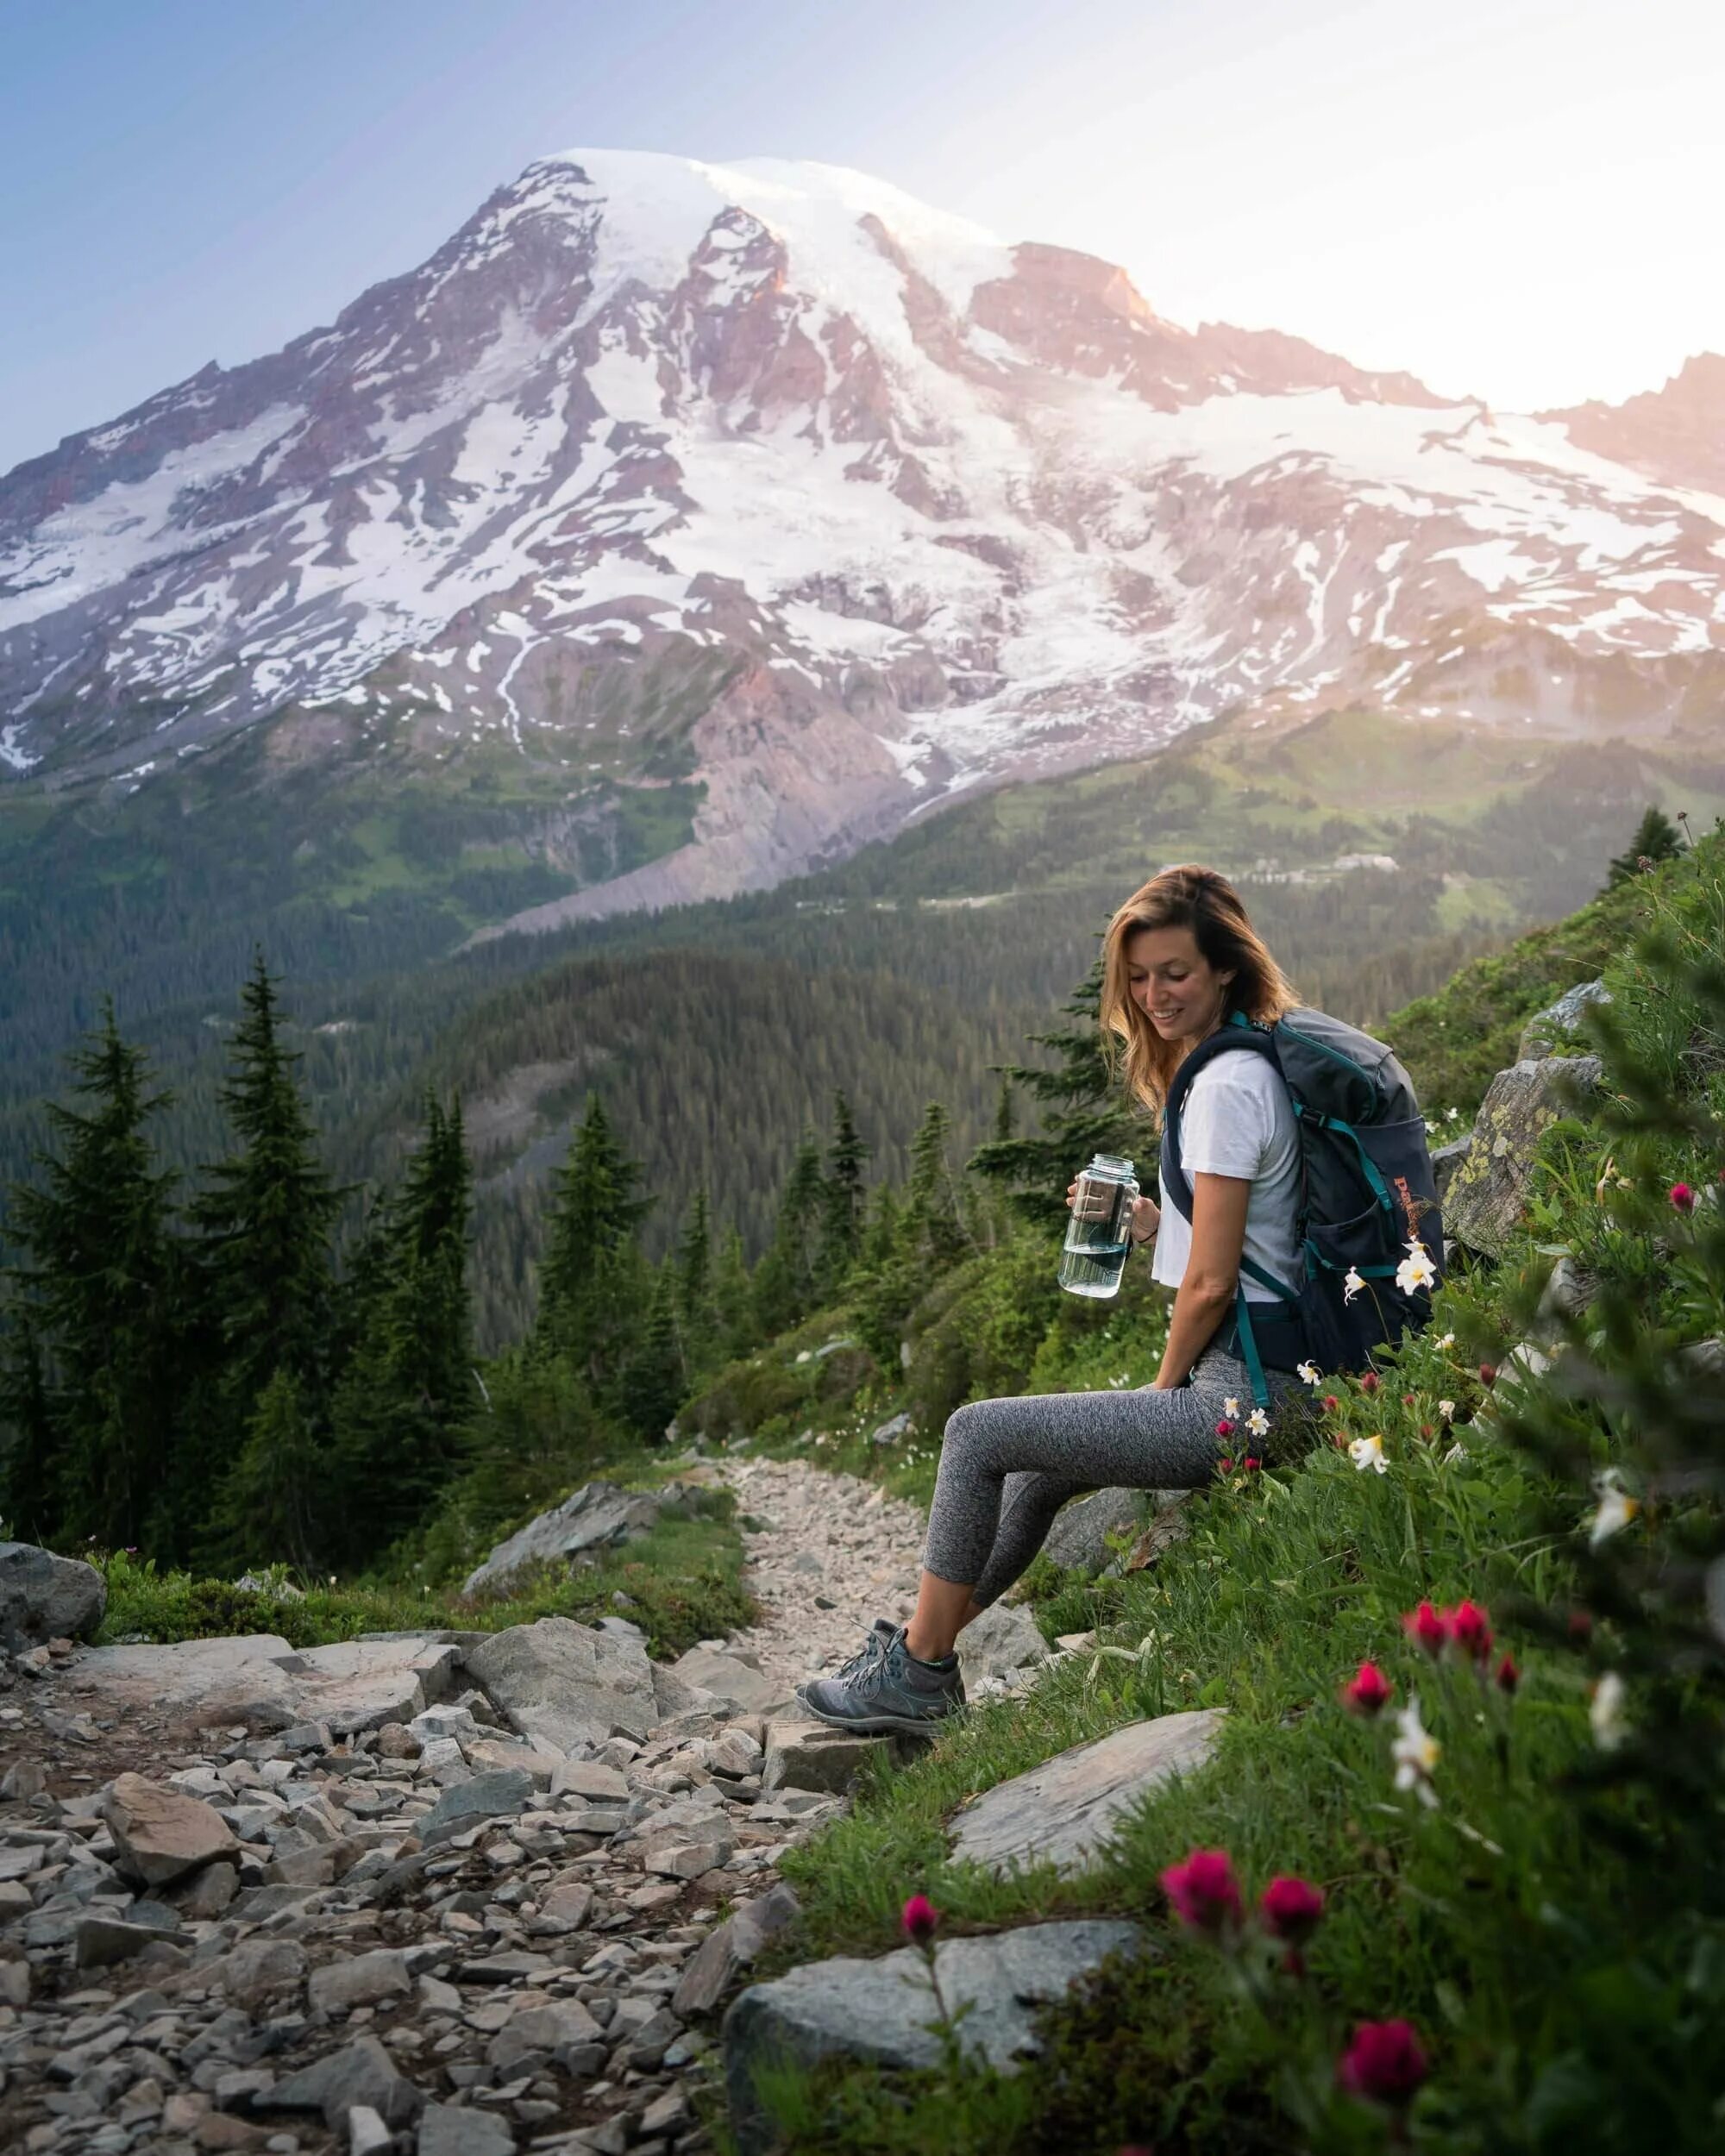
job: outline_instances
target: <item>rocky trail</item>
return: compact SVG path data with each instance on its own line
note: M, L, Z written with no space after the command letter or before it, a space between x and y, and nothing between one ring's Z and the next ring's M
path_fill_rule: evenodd
M796 1909L775 1867L785 1848L831 1815L868 1742L794 1720L794 1683L850 1653L871 1616L908 1609L922 1526L916 1508L808 1464L738 1458L692 1470L737 1489L762 1620L755 1629L656 1665L624 1617L589 1627L556 1618L492 1634L433 1629L294 1652L279 1636L85 1648L72 1636L95 1628L91 1568L16 1545L0 1549L0 2146L47 2153L246 2149L474 2156L525 2148L668 2156L708 2145L687 2101L685 2071L713 2043L713 2016L762 1940ZM569 1554L643 1525L638 1498L627 1529L607 1527L605 1486L593 1485L536 1526Z

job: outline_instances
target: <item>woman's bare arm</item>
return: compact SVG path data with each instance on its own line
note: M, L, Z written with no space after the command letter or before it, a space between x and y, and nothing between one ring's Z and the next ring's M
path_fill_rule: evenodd
M1182 1384L1233 1303L1241 1260L1251 1182L1246 1179L1201 1172L1193 1177L1192 1246L1174 1305L1169 1338L1154 1388L1170 1389Z

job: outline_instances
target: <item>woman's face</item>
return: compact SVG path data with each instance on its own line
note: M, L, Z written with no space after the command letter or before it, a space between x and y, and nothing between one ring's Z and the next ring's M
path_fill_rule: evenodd
M1136 929L1126 940L1124 949L1131 1000L1146 1014L1161 1039L1170 1042L1195 1041L1205 1037L1222 1019L1226 988L1234 977L1233 971L1217 971L1202 956L1189 926Z

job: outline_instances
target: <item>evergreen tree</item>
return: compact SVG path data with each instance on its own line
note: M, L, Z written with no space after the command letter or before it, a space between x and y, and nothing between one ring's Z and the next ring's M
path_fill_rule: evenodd
M1013 1138L1015 1128L1015 1103L1012 1077L1004 1070L1000 1075L991 1142L996 1144L1006 1144Z
M859 1253L864 1215L863 1165L870 1150L859 1136L849 1101L842 1091L834 1093L834 1130L827 1151L826 1173L821 1193L820 1240L816 1269L824 1291L837 1289L854 1264Z
M936 1267L948 1263L965 1248L968 1240L945 1150L951 1128L949 1112L940 1101L929 1102L911 1148L911 1169L900 1226L900 1248L914 1261Z
M733 1226L720 1244L713 1268L712 1300L718 1330L720 1352L727 1361L746 1354L757 1340L752 1284L741 1231Z
M1610 861L1606 890L1612 889L1643 872L1646 866L1672 858L1681 850L1681 839L1676 825L1656 804L1647 807L1628 850Z
M1024 1089L1041 1106L1041 1129L1037 1134L1015 1137L997 1130L995 1137L978 1149L968 1164L970 1171L1005 1187L1015 1210L1030 1220L1051 1225L1063 1219L1065 1188L1095 1152L1140 1156L1154 1144L1145 1119L1130 1106L1113 1072L1099 1020L1102 962L1100 954L1087 976L1062 1009L1071 1023L1030 1037L1032 1044L1052 1050L1057 1061L1052 1068L1005 1067L1006 1083ZM1140 1181L1147 1186L1151 1179L1140 1159Z
M639 1227L653 1200L638 1194L640 1167L623 1153L596 1093L588 1093L582 1123L553 1182L534 1340L540 1351L566 1357L598 1400L610 1398L629 1360L630 1346L641 1330L644 1272L637 1240Z
M756 1319L761 1332L768 1338L790 1327L815 1306L818 1292L818 1272L824 1179L820 1146L813 1132L806 1129L781 1193L773 1242L761 1261L755 1275Z
M274 1372L253 1415L239 1457L221 1484L204 1543L225 1564L235 1569L285 1561L308 1573L317 1569L327 1549L328 1457L309 1428L301 1408L298 1382L285 1367Z
M237 1145L233 1154L208 1170L209 1185L191 1210L202 1235L203 1287L222 1344L223 1386L230 1431L243 1433L277 1370L286 1371L296 1382L302 1412L317 1422L327 1398L332 1294L330 1236L343 1196L319 1160L316 1128L299 1092L294 1069L301 1058L282 1046L277 986L260 950L242 993L242 1017L231 1042L229 1074L219 1097Z
M707 1194L703 1188L695 1194L676 1257L677 1313L687 1369L691 1377L712 1366L718 1350L720 1329L714 1296L714 1269Z
M678 1284L675 1261L668 1258L656 1272L645 1323L624 1377L623 1411L630 1428L650 1443L661 1442L687 1392L685 1365L677 1321Z
M10 1232L28 1261L9 1269L14 1333L3 1399L9 1428L3 1507L9 1520L46 1539L138 1546L158 1537L175 1470L174 1436L183 1372L178 1352L185 1315L172 1225L173 1175L158 1169L146 1125L170 1098L147 1091L146 1054L121 1038L109 1000L98 1030L69 1056L75 1093L88 1107L49 1103L47 1116L59 1150L37 1154L42 1182L12 1189Z

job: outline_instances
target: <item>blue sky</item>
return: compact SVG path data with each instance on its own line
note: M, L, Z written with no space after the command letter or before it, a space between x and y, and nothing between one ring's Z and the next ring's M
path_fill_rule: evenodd
M1692 350L1725 348L1725 278L1718 235L1725 11L1695 0L0 0L0 471L216 360L231 366L330 317L367 285L420 260L533 156L586 143L715 158L781 154L861 166L1003 234L1078 245L1126 264L1151 304L1179 322L1221 318L1303 335L1367 367L1408 367L1440 389L1521 410L1657 386Z

